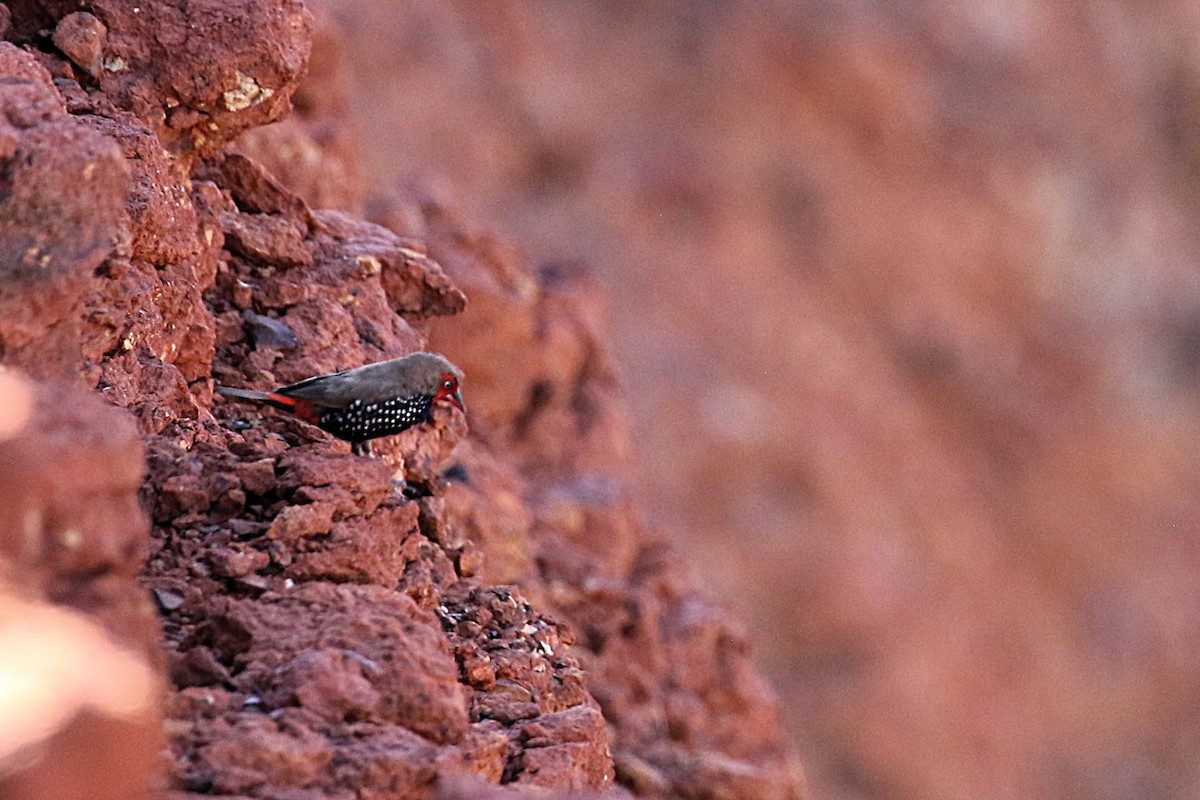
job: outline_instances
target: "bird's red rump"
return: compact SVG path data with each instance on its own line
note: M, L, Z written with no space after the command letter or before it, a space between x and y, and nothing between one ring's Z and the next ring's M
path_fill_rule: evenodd
M306 422L317 424L320 420L321 414L314 404L306 400L288 397L271 391L268 395L269 400Z

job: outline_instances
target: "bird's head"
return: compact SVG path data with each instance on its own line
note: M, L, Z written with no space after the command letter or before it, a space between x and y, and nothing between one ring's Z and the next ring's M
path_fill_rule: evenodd
M404 359L416 386L421 393L431 395L434 403L447 402L465 413L465 408L461 392L462 372L441 355L423 352L412 354Z

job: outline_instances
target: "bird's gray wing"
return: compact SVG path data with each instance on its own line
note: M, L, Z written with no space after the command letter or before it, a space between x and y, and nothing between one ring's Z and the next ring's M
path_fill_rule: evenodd
M392 375L386 368L388 361L306 379L277 389L278 394L305 400L321 406L333 409L344 408L355 400L361 400L365 403L381 402L392 398L397 394Z

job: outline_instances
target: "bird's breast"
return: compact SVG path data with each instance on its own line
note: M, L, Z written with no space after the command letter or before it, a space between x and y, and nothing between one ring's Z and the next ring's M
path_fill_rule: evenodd
M338 437L350 441L364 441L401 432L414 425L429 420L433 397L425 395L416 395L403 398L399 397L373 402L354 401L340 409L330 409L323 414L319 423L320 427Z

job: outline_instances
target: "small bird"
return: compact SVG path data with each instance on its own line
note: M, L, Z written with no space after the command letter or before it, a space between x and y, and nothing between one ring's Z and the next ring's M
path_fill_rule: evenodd
M460 387L461 371L443 357L434 353L418 352L404 357L307 379L270 391L258 391L219 386L215 390L222 395L261 402L288 412L350 443L355 455L371 455L369 440L398 433L429 420L434 403L447 402L465 413Z

